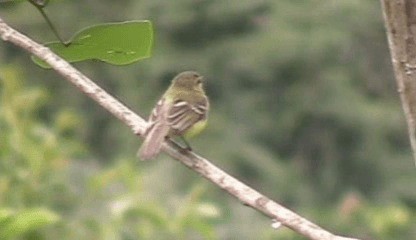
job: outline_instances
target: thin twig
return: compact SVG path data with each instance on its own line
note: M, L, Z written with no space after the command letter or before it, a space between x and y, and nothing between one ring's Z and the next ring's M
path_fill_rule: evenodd
M357 239L338 236L333 234L266 197L225 172L208 161L192 152L185 153L172 142L165 142L162 149L169 155L176 159L240 200L243 204L249 206L274 220L280 221L283 225L308 238L314 240L357 240ZM64 60L52 52L47 48L33 41L24 35L11 28L0 17L0 35L4 41L8 41L22 48L35 55L49 64L52 68L77 87L81 91L89 96L128 126L135 134L139 135L143 133L146 125L145 121L98 86Z

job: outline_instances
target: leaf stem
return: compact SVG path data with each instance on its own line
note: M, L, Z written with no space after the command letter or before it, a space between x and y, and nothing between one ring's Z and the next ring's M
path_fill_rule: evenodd
M48 1L47 0L42 2L41 1L33 0L28 0L35 8L39 10L39 11L43 17L54 34L58 39L64 46L68 46L71 44L64 41L59 34L57 30L53 24L50 19L47 15L43 8L45 7Z

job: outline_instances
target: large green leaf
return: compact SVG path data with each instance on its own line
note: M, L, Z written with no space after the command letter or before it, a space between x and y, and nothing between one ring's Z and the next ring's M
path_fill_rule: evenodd
M139 60L150 56L153 42L153 35L152 26L150 21L130 21L118 23L110 23L88 27L75 34L73 38L69 41L67 46L59 42L53 42L44 44L57 54L69 62L75 62L93 59L99 60L116 65L123 65L132 63ZM32 57L33 61L40 66L45 68L49 68L48 64L36 57Z

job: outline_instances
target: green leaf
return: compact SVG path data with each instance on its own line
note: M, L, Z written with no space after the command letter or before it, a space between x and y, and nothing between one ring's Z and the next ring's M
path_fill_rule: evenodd
M153 40L153 33L152 26L150 21L130 21L118 23L110 23L88 27L82 30L73 36L72 40L65 45L59 42L51 42L44 45L48 47L54 52L69 62L75 62L93 59L99 60L116 65L126 65L145 58L150 57ZM48 64L33 55L32 60L41 67L50 68Z
M32 210L27 210L17 214L13 216L8 216L9 218L1 228L0 235L0 239L4 240L11 239L15 237L28 232L39 228L52 223L56 222L59 218L56 214L48 210L44 209L30 209Z

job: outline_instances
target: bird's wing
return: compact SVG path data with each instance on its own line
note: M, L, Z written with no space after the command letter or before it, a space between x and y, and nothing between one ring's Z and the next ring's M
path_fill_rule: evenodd
M187 101L179 100L175 101L170 110L167 118L170 126L173 132L178 135L182 134L187 130L194 124L199 121L207 118L208 107L208 102L205 97L204 99L200 101L195 104L191 104Z

